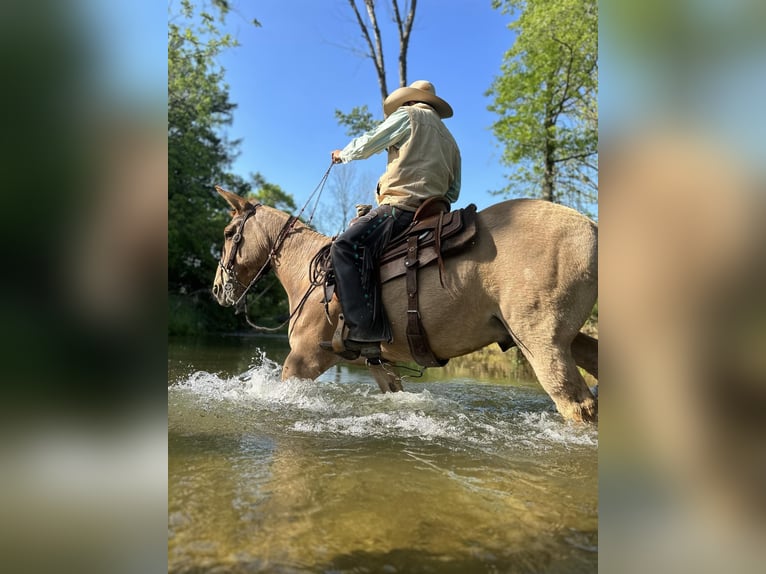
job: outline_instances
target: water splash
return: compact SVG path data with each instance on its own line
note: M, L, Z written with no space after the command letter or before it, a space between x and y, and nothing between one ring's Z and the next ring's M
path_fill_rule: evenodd
M526 412L520 414L523 426L527 428L531 436L542 441L567 445L598 446L597 430L589 425L568 422L564 421L559 415L547 412Z
M401 438L407 438L418 437L426 441L431 441L437 438L456 438L456 432L448 420L441 420L421 412L381 412L360 416L335 417L326 420L310 421L297 421L292 428L297 431L314 434L336 434L361 437L381 438L395 436Z
M226 377L218 373L199 371L193 373L171 387L171 391L183 391L203 402L210 403L228 403L242 406L283 407L288 408L293 407L306 410L324 412L331 408L319 387L312 381L296 379L280 381L281 366L262 353L254 358L248 370L237 376Z
M516 448L597 447L597 430L592 427L567 423L544 402L536 391L510 386L479 385L463 381L411 385L417 392L408 391L383 395L361 372L344 371L339 380L318 382L296 379L280 380L280 365L261 355L255 357L249 369L236 377L197 371L171 387L169 393L182 393L206 410L217 409L227 410L226 416L243 416L249 424L254 419L269 422L277 431L315 436L342 436L354 438L401 439L440 443L450 448L512 446ZM232 415L232 408L241 414Z

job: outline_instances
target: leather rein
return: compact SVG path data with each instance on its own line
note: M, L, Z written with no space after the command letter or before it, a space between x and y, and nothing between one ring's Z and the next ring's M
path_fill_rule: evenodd
M224 292L230 293L234 291L234 282L244 289L233 305L236 309L235 313L243 312L246 320L250 326L259 331L276 332L290 322L301 310L304 304L310 295L318 286L315 281L311 281L309 288L286 320L278 326L273 328L258 326L251 321L247 312L247 297L251 288L267 274L286 239L293 230L296 223L314 195L319 191L314 208L309 219L309 225L313 218L320 196L333 164L331 163L328 169L300 212L298 216L290 215L278 234L264 263L248 284L242 283L237 277L234 267L235 260L242 241L245 224L250 217L256 214L257 209L263 205L259 202L252 204L252 208L244 212L231 239L233 244L225 262L221 259L218 264L223 271L226 279L224 286Z

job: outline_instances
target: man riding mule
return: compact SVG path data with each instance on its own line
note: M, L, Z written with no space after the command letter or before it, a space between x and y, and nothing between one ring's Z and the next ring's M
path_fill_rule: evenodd
M396 90L385 99L384 106L385 120L376 128L353 140L342 150L332 151L332 162L338 163L367 158L386 149L388 153L387 169L378 182L376 197L378 206L360 217L334 241L330 249L338 293L348 334L341 344L323 341L323 348L336 351L345 358L364 356L372 363L380 363L381 342L392 342L392 332L381 299L381 289L376 272L378 261L390 239L398 235L410 225L416 211L424 201L434 198L445 198L452 204L458 199L461 183L461 158L457 144L442 120L453 115L451 105L436 95L433 84L422 80Z

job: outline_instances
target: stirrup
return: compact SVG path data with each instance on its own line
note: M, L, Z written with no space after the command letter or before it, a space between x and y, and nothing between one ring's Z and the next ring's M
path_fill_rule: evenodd
M344 343L349 331L345 324L345 318L343 313L339 313L338 319L335 332L334 332L331 343L332 349L335 353L340 354L347 349Z
M353 360L359 357L360 353L352 349L348 349L344 342L348 334L349 329L346 327L345 322L344 313L339 313L336 328L331 341L322 341L318 344L322 349L335 353L348 360Z
M323 341L319 344L322 349L333 352L348 360L353 360L363 356L369 360L381 362L381 351L379 342L361 342L350 340L345 340L342 342L343 348L337 349L335 342Z
M320 341L319 346L324 350L332 352L338 355L347 360L354 360L360 357L360 352L349 349L344 348L340 350L336 349L334 344L330 341Z
M361 355L369 359L380 359L381 354L379 342L360 342L347 339L349 330L346 326L344 316L341 312L338 317L338 321L337 326L331 341L320 341L319 346L324 350L333 352L347 360L355 360Z

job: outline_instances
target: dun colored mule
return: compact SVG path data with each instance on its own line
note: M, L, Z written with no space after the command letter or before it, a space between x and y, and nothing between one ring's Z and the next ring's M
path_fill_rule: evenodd
M579 332L590 313L597 298L597 225L573 209L541 200L521 199L498 203L476 214L477 231L472 248L444 260L442 271L436 264L419 270L418 281L420 317L434 355L443 359L464 355L496 342L503 350L517 344L532 366L539 381L566 420L597 421L597 402L577 369L578 364L597 377L597 341ZM271 268L288 294L291 314L289 332L290 352L283 365L282 378L315 378L343 359L320 347L319 342L331 339L341 310L337 300L331 301L328 308L331 321L326 320L323 290L315 285L310 270L312 260L332 239L309 228L285 212L249 202L242 197L218 188L219 192L233 209L233 219L224 231L225 241L212 292L221 306L231 306L240 301L247 289ZM404 275L383 284L383 300L393 332L393 343L382 345L383 358L390 362L413 361L406 335L408 301ZM391 389L402 388L392 380Z

